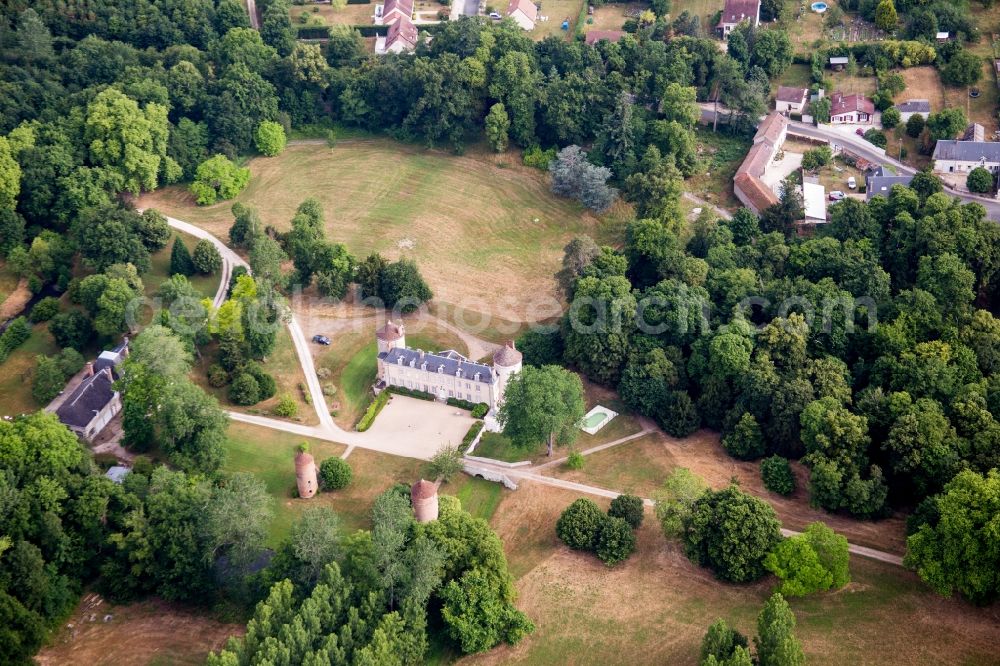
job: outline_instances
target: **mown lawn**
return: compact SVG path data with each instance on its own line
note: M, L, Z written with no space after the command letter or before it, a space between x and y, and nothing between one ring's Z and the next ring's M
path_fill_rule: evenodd
M20 414L33 412L45 406L37 404L31 394L33 375L36 364L35 359L37 355L53 355L60 351L48 330L47 324L37 324L32 327L31 336L20 346L11 353L7 360L0 365L0 416L15 416Z
M611 241L602 221L572 201L550 194L547 174L521 165L517 153L495 157L476 145L462 157L382 139L352 139L339 140L333 148L322 145L293 145L277 157L251 159L251 183L235 200L258 208L263 222L287 231L296 208L307 197L316 197L324 207L329 239L344 243L359 258L377 250L392 260L404 255L417 261L437 299L452 304L474 299L479 303L504 303L502 315L511 320L528 320L530 303L543 296L557 297L554 273L559 269L565 243L584 232L600 243ZM224 239L232 222L231 201L198 208L185 187L167 187L145 196L142 203L203 227Z
M171 250L176 238L180 237L189 251L193 252L198 239L192 236L175 231L170 240L165 247L151 255L151 270L142 276L145 294L149 298L153 298L160 287L170 276L169 270ZM203 296L213 298L217 291L221 277L219 273L211 275L203 275L198 272L188 278L195 290Z

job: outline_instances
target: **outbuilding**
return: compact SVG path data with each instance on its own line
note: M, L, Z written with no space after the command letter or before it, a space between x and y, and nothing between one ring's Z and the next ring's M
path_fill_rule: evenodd
M911 99L895 106L900 114L901 122L905 123L914 115L921 115L926 120L930 113L930 102L926 99Z

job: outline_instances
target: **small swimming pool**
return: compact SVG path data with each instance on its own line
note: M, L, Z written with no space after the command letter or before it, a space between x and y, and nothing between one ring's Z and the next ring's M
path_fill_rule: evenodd
M604 422L608 417L606 413L602 412L598 412L590 415L585 418L583 424L585 428L594 428Z
M825 12L828 8L828 4L825 2L815 2L810 5L811 10L817 13L821 13Z

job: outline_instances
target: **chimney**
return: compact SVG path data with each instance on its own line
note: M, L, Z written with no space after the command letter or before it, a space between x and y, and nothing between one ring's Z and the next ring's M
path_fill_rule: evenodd
M513 350L516 350L515 341L513 340L508 340L506 344L506 346Z
M94 362L87 362L85 365L83 377L90 377L94 375Z
M114 378L110 366L106 366L108 367L103 368L102 372L105 374L110 381L114 381Z

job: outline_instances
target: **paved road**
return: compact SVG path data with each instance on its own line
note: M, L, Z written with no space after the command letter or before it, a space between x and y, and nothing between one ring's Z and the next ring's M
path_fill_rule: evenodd
M841 132L828 126L817 126L790 120L789 127L797 133L814 138L820 139L846 147L852 152L875 163L893 166L899 173L913 175L916 170L880 152L871 144L860 137ZM945 187L944 191L949 195L967 202L979 203L986 208L989 219L1000 223L1000 201L989 199L958 191ZM717 115L711 108L701 107L701 117L705 122L712 123ZM728 116L728 112L720 109L718 113L720 123Z

